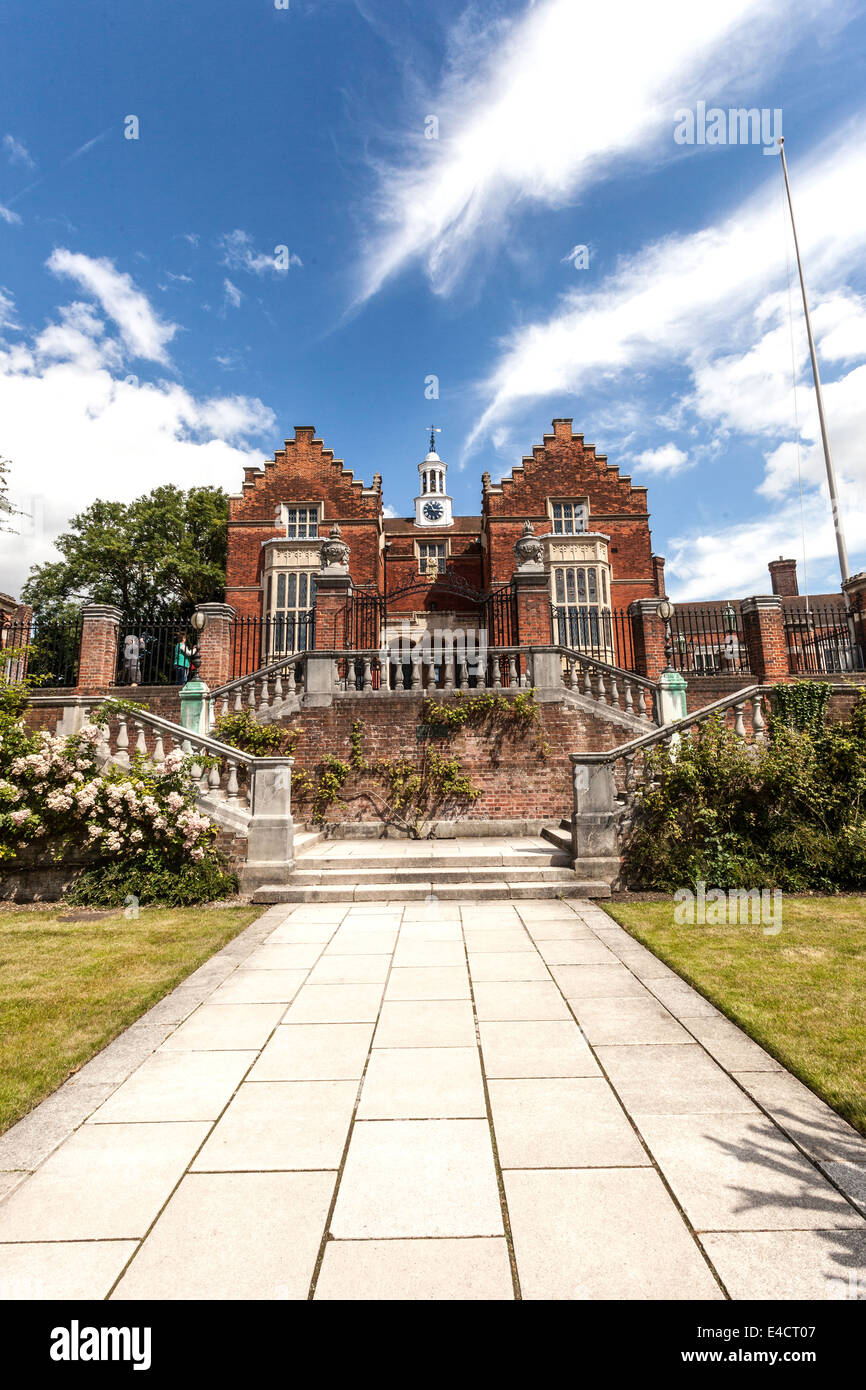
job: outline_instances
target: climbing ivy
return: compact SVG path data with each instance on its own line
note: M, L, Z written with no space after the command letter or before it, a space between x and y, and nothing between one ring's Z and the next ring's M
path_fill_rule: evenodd
M830 694L830 686L825 682L805 681L776 684L773 688L771 726L785 726L800 732L817 734L824 728L826 709Z
M293 775L293 793L298 800L311 802L311 817L314 823L322 825L331 806L361 799L369 801L385 823L397 825L415 838L420 838L425 824L437 814L475 801L482 793L464 772L457 757L448 758L428 745L417 762L409 758L379 758L369 761L364 750L364 724L356 719L350 735L350 756L346 762L329 753L312 773L300 769ZM346 784L354 777L358 790L351 796L345 794Z
M288 730L277 724L260 724L249 710L226 714L217 719L213 728L213 737L219 741L241 750L255 757L292 756L300 735L300 728L294 727Z
M536 700L536 690L530 689L513 696L491 691L476 693L457 691L447 702L426 696L422 706L422 717L430 727L454 733L465 727L481 727L494 728L504 739L525 736L540 726L540 710ZM540 757L547 758L552 748L540 733L536 736L536 747Z

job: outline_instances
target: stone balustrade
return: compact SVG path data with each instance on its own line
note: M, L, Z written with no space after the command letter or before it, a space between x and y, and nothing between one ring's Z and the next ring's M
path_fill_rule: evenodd
M209 697L212 718L248 710L261 722L271 722L285 715L296 713L299 707L299 697L304 687L306 653L296 653L287 656L257 671L229 682L211 691Z
M684 718L670 723L608 751L572 753L573 781L572 837L574 858L613 858L619 855L622 838L632 813L639 786L652 782L652 766L646 754L661 746L674 758L677 745L684 736L690 736L710 719L720 715L728 723L738 738L762 741L766 738L765 708L771 694L771 686L752 685L703 707Z
M560 647L562 662L562 684L565 689L622 711L647 723L658 722L657 686L654 682L573 649Z

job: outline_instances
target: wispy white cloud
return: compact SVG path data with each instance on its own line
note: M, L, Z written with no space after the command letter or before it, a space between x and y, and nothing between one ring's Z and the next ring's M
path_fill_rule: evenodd
M97 145L104 141L111 132L112 126L107 128L78 147L63 161L64 165L71 163L84 155Z
M22 219L18 213L4 205L0 203L0 219L10 225L20 224Z
M6 133L3 138L3 148L9 163L30 170L36 167L35 162L25 144L10 133Z
M470 8L451 38L451 61L440 90L426 97L426 111L438 120L438 138L430 140L422 109L401 161L380 166L374 218L356 301L364 301L410 262L421 261L436 292L450 294L473 257L508 237L513 215L527 206L558 207L574 203L595 183L639 157L643 165L684 154L673 140L674 112L697 101L748 94L746 105L773 105L765 97L769 72L807 27L826 19L831 0L793 11L786 0L729 0L728 4L696 6L692 0L660 0L644 6L621 0L590 7L567 0L539 0L510 23L497 17L479 22L479 10Z
M238 287L229 279L225 278L223 284L225 298L224 302L227 307L239 308L244 296Z
M218 244L222 254L221 263L229 268L261 275L268 273L284 274L293 268L301 268L303 263L300 257L293 253L283 244L276 245L272 254L256 251L251 234L241 229L236 229L230 233L225 234L218 239Z
M137 287L129 274L118 270L109 258L93 258L61 248L55 248L45 264L55 275L72 279L95 298L117 325L126 348L132 356L166 365L170 362L165 348L178 331L178 325L162 320L153 309L147 298Z

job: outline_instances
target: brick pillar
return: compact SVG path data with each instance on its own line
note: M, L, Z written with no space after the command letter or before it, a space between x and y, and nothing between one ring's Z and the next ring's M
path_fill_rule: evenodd
M513 576L516 597L517 619L517 643L522 646L549 646L554 642L552 623L548 575L543 569L539 571L518 569Z
M769 683L788 679L790 672L789 658L784 628L781 596L775 595L750 597L741 601L740 607L743 623L744 639L748 654L750 670L756 682Z
M123 615L120 609L111 605L87 605L82 610L82 631L80 647L77 692L88 694L103 694L116 683L120 623Z
M339 573L333 573L324 568L316 577L315 632L315 648L319 650L346 650L347 606L351 591L351 580L347 570L340 568Z
M861 571L851 576L842 586L847 600L850 622L853 629L854 639L859 647L859 660L866 664L866 571Z
M666 668L665 647L665 624L657 617L658 598L644 598L633 601L629 607L632 629L635 666L638 673L656 682L662 671Z
M224 603L204 603L196 606L195 612L204 614L205 626L198 635L199 658L198 667L199 678L212 690L231 680L233 629L235 610L232 606Z

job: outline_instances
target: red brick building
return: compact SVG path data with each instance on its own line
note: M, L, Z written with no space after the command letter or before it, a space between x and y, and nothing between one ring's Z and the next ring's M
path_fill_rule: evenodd
M240 617L272 619L277 640L271 651L305 645L305 619L315 605L315 576L321 565L321 544L336 522L349 549L349 572L356 595L385 596L382 618L389 637L408 621L414 636L439 627L496 625L498 642L512 641L504 600L515 570L515 544L528 520L541 543L557 638L565 642L579 630L600 653L615 657L609 615L635 600L663 593L663 561L653 556L646 493L573 431L571 419L557 419L543 441L497 484L483 473L480 513L454 516L445 463L438 455L432 434L429 452L421 462L413 516L386 518L381 474L362 482L304 425L263 468L247 468L241 494L230 499L226 599ZM348 645L377 645L381 634L371 632Z

